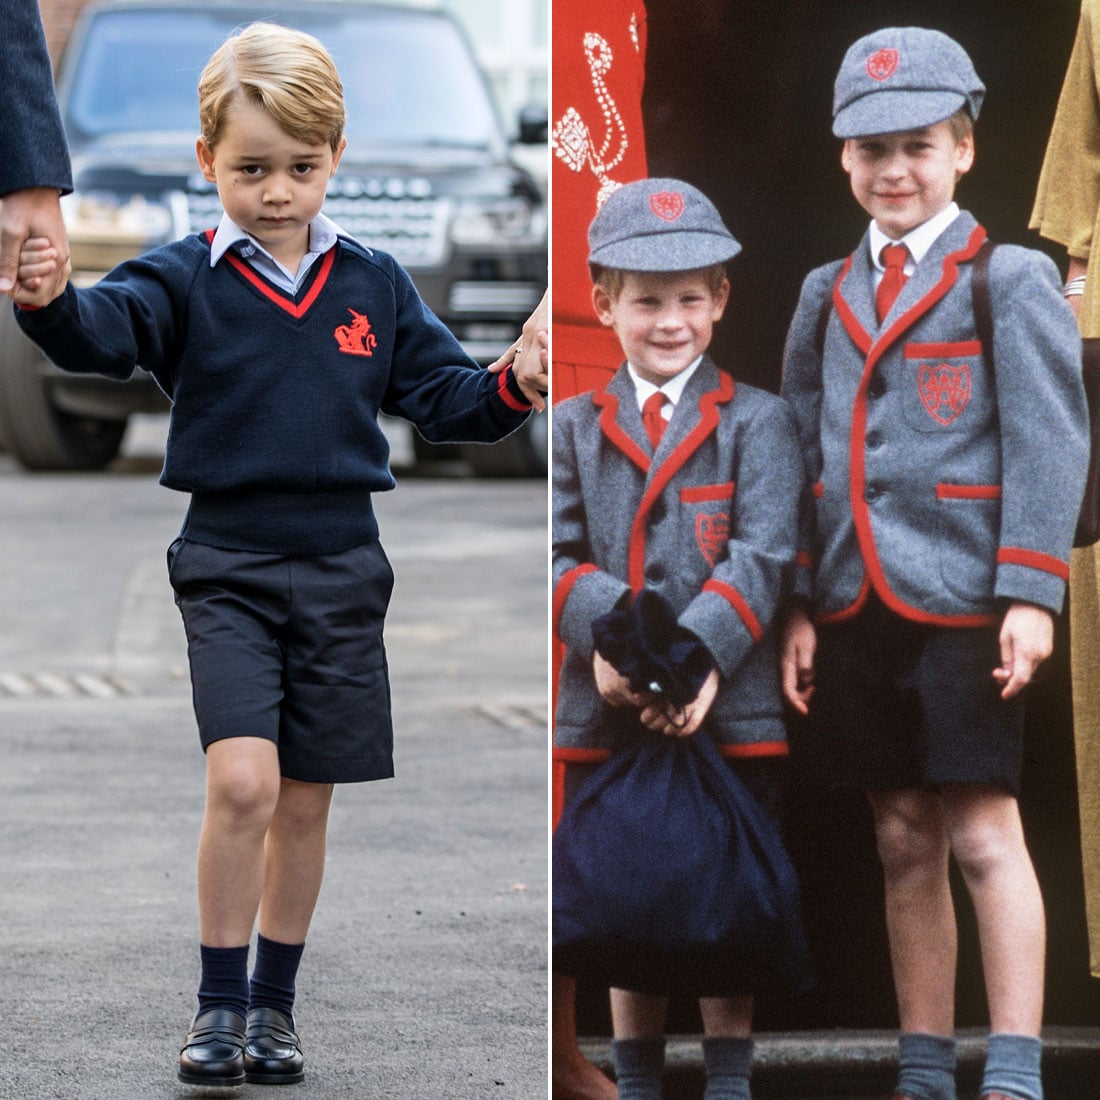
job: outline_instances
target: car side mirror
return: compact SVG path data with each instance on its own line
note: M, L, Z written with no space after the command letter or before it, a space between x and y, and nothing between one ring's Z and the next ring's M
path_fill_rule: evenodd
M544 104L529 104L520 109L518 116L518 141L523 144L533 145L538 144L545 144L548 140L548 107Z

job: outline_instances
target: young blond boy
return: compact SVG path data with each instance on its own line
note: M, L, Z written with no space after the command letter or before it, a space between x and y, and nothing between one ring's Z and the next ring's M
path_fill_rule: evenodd
M975 272L985 231L953 202L955 186L974 163L973 126L985 91L963 49L939 31L892 27L861 38L846 53L836 83L834 126L853 193L873 222L854 255L809 274L788 336L782 391L796 415L815 503L800 561L799 601L786 618L782 664L785 694L796 709L811 716L806 751L826 775L868 791L885 880L886 918L901 1026L898 1100L955 1100L953 1012L957 933L948 880L949 856L957 860L976 911L992 1030L981 1094L984 1100L1039 1100L1045 932L1041 895L1024 840L1017 802L1022 751L1022 692L1052 648L1052 618L1061 608L1087 456L1086 415L1076 334L1053 262L1038 252L1001 245L987 259L993 347L977 338Z
M478 368L420 300L408 276L391 257L345 237L320 211L345 146L342 88L332 58L310 35L255 23L219 47L200 77L199 168L217 187L225 212L220 225L121 265L88 291L67 288L58 299L18 314L24 328L62 368L127 378L140 363L173 400L162 484L193 494L181 534L169 549L170 577L188 636L196 715L206 756L207 800L197 859L202 971L198 1010L180 1055L179 1078L195 1085L280 1084L303 1079L304 1062L293 1013L295 976L321 884L332 784L385 778L393 774L389 696L382 628L394 576L379 542L370 495L394 487L379 411L404 416L432 440L496 440L521 424L547 383L539 350L495 374ZM49 241L38 240L24 250L20 281L32 289L56 260ZM258 917L256 966L248 978L248 944ZM346 338L351 318L358 318L357 339Z
M626 361L603 389L562 402L555 409L553 447L553 569L556 632L567 647L560 678L555 726L555 755L566 767L566 800L586 770L644 727L671 736L689 737L706 728L764 804L774 810L778 800L776 767L787 751L771 623L793 560L801 470L789 412L777 397L735 382L706 356L714 325L723 315L730 291L723 264L740 250L711 202L696 189L677 180L651 179L626 185L609 196L589 231L594 306L601 322L615 331ZM644 587L657 591L674 608L681 631L704 646L713 665L695 699L679 711L651 694L633 691L628 680L594 648L592 622ZM656 968L644 983L612 989L613 1047L620 1100L652 1100L660 1096L666 992L683 986L684 976ZM709 974L709 988L695 987L703 1018L708 1100L744 1100L750 1095L752 980L743 975Z

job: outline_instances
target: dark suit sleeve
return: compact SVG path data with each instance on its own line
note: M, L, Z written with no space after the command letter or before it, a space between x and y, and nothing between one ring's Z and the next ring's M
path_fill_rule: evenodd
M72 190L70 161L55 96L50 62L36 0L5 0L3 17L0 21L0 72L5 74L5 88L0 103L0 196L31 187L55 187L64 193Z

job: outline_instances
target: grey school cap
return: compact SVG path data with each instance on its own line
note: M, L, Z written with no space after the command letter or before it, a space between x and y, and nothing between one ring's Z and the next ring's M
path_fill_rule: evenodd
M589 263L623 271L662 272L693 270L720 263L736 255L742 248L726 227L713 203L695 187L677 179L655 178L626 184L612 193L601 208L589 228Z
M964 106L973 119L977 119L985 90L966 52L958 43L940 31L910 27L881 29L858 40L847 50L836 79L833 108L833 132L838 138L850 138L924 128L946 119Z

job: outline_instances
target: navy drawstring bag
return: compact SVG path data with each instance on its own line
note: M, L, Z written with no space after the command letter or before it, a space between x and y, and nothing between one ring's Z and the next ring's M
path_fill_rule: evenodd
M772 991L797 994L811 985L809 953L801 923L798 879L775 826L704 730L684 739L656 734L638 725L636 736L584 781L566 807L552 840L554 971L600 978L616 987L654 993L687 992L694 996L724 996Z

